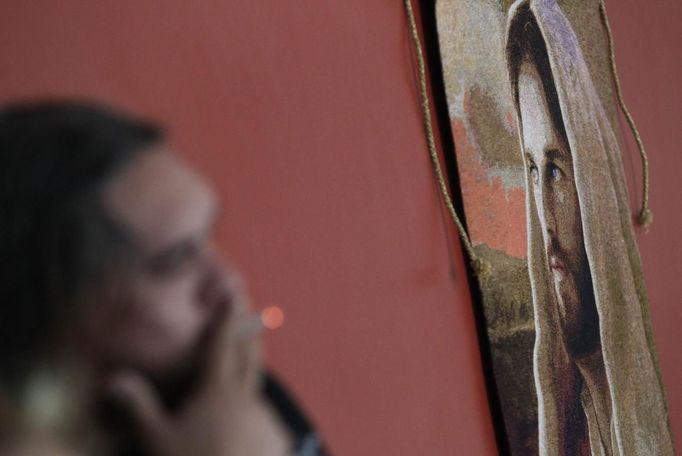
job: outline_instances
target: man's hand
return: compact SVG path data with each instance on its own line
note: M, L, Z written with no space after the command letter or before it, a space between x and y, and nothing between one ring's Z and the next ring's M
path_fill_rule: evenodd
M116 375L111 381L111 391L130 411L149 451L158 456L180 456L195 455L218 456L282 456L288 453L290 445L287 436L265 404L259 394L261 371L261 349L257 335L261 328L260 319L255 316L233 316L224 318L216 330L209 345L206 371L195 393L179 411L172 414L165 410L155 390L147 380L137 373L127 372Z

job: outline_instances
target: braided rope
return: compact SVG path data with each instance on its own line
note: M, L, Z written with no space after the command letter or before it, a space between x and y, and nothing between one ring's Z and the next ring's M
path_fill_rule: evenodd
M461 220L455 209L446 185L444 176L441 167L435 143L428 93L426 73L424 56L412 5L410 0L404 0L412 39L415 49L417 58L421 108L429 153L433 169L441 195L451 217L456 226L467 254L476 273L480 276L485 275L489 270L489 265L481 258L477 256L471 241Z
M600 9L601 17L606 29L609 44L610 60L610 64L619 104L635 139L638 147L642 163L643 185L642 205L637 219L639 224L643 226L647 233L653 221L653 214L649 206L649 166L648 157L643 145L642 139L631 114L625 103L617 70L615 59L615 49L614 42L604 0L600 0Z

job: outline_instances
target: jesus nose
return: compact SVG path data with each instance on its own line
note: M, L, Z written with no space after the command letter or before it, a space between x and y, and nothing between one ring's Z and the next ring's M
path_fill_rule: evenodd
M554 196L552 191L548 189L543 189L541 195L541 212L540 216L544 225L545 231L550 238L555 236L557 231L556 213L557 207L556 203L554 200Z

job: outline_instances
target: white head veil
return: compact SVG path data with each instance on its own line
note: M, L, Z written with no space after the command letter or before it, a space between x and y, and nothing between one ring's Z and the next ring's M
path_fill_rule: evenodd
M536 21L546 46L574 168L575 181L581 213L585 248L589 264L599 318L601 343L612 406L612 453L626 455L673 454L672 443L663 391L658 372L640 260L633 233L631 212L618 142L594 86L574 31L555 0L519 0L511 8L508 21L507 50L520 38L521 23L530 19ZM528 260L535 316L536 338L534 353L534 372L539 408L539 446L541 454L562 454L564 427L570 425L564 412L561 393L566 386L565 379L573 369L561 342L556 306L549 305L554 299L532 188L528 177L526 183L526 206L528 225Z

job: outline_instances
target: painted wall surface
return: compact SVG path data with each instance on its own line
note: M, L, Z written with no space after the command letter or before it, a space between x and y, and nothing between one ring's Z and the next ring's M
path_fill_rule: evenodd
M679 176L682 165L678 136L682 122L682 61L680 50L682 39L682 3L674 1L657 2L644 9L638 1L628 0L608 3L621 82L627 103L636 121L649 156L651 180L651 206L655 219L649 234L638 236L645 278L650 301L650 309L664 385L666 389L668 405L676 453L682 452L682 318L682 242L680 235L682 231L682 183ZM637 149L635 143L630 141L630 154L636 164Z
M168 126L174 144L214 182L226 208L218 240L225 251L246 273L257 308L276 303L286 310L286 325L266 339L269 363L291 384L320 427L332 450L339 455L496 454L463 259L444 222L425 147L402 1L377 0L335 2L263 0L255 2L181 1L56 2L7 0L0 5L0 102L24 97L69 96L95 98L159 120ZM682 102L679 85L682 6L674 0L663 0L645 9L635 0L609 2L623 88L651 156L652 206L656 219L650 234L639 237L651 302L651 312L678 450L682 450L682 354L680 348L682 319L682 218L679 174L682 164L677 138Z

